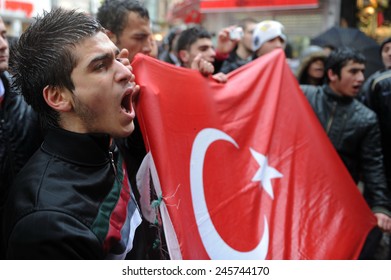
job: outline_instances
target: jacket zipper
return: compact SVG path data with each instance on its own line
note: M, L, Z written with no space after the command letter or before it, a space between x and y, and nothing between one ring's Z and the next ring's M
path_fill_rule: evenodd
M115 165L113 153L110 151L109 150L109 155L111 164L113 168L116 179L119 180L117 176L117 170Z
M327 123L326 130L327 136L331 128L331 126L333 122L337 106L337 104L335 101L333 104L332 112L330 117Z

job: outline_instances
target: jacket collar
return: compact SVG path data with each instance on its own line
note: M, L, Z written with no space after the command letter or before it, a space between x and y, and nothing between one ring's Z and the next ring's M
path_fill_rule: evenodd
M350 103L354 100L352 99L354 98L346 96L342 96L337 94L326 84L324 86L323 84L323 89L327 97L337 102L342 103L346 103L344 104Z
M87 165L100 165L106 163L109 159L110 136L106 134L84 134L76 133L60 129L49 129L45 137L45 139L42 145L42 149L48 153L52 154L54 156L59 157L67 161Z

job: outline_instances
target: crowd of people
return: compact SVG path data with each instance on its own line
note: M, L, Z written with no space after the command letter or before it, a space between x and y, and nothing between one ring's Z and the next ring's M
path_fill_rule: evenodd
M193 69L222 83L229 83L229 73L276 49L284 49L288 40L283 24L277 21L246 18L218 32L216 43L212 39L212 34L200 26L174 27L169 33L164 46L158 48L153 38L148 10L136 0L104 0L95 18L77 11L58 8L38 16L9 51L4 22L0 18L0 216L0 259L168 259L161 224L153 225L144 219L140 209L136 175L146 152L139 124L132 105L140 90L135 80L130 63L138 52L177 66ZM301 53L299 66L293 73L325 131L355 182L363 186L363 196L376 217L378 225L369 235L360 259L377 259L379 250L387 251L381 258L391 259L389 236L391 232L391 149L389 145L391 136L391 38L387 38L379 47L384 67L365 80L364 76L366 57L352 48L337 48L328 53L320 46L310 46ZM379 245L382 235L386 245Z

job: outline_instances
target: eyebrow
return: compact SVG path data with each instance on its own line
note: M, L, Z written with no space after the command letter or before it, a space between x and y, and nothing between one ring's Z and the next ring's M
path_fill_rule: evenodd
M116 48L114 57L113 56L111 52L110 53L106 53L99 55L95 57L89 62L88 67L89 68L93 66L93 64L99 61L110 59L110 60L113 59L115 57L117 57L120 52L118 48Z

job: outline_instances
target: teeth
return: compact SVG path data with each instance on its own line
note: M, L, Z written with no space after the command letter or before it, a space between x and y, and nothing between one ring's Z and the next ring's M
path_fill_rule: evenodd
M121 109L127 113L130 113L130 111L123 106L121 106Z

